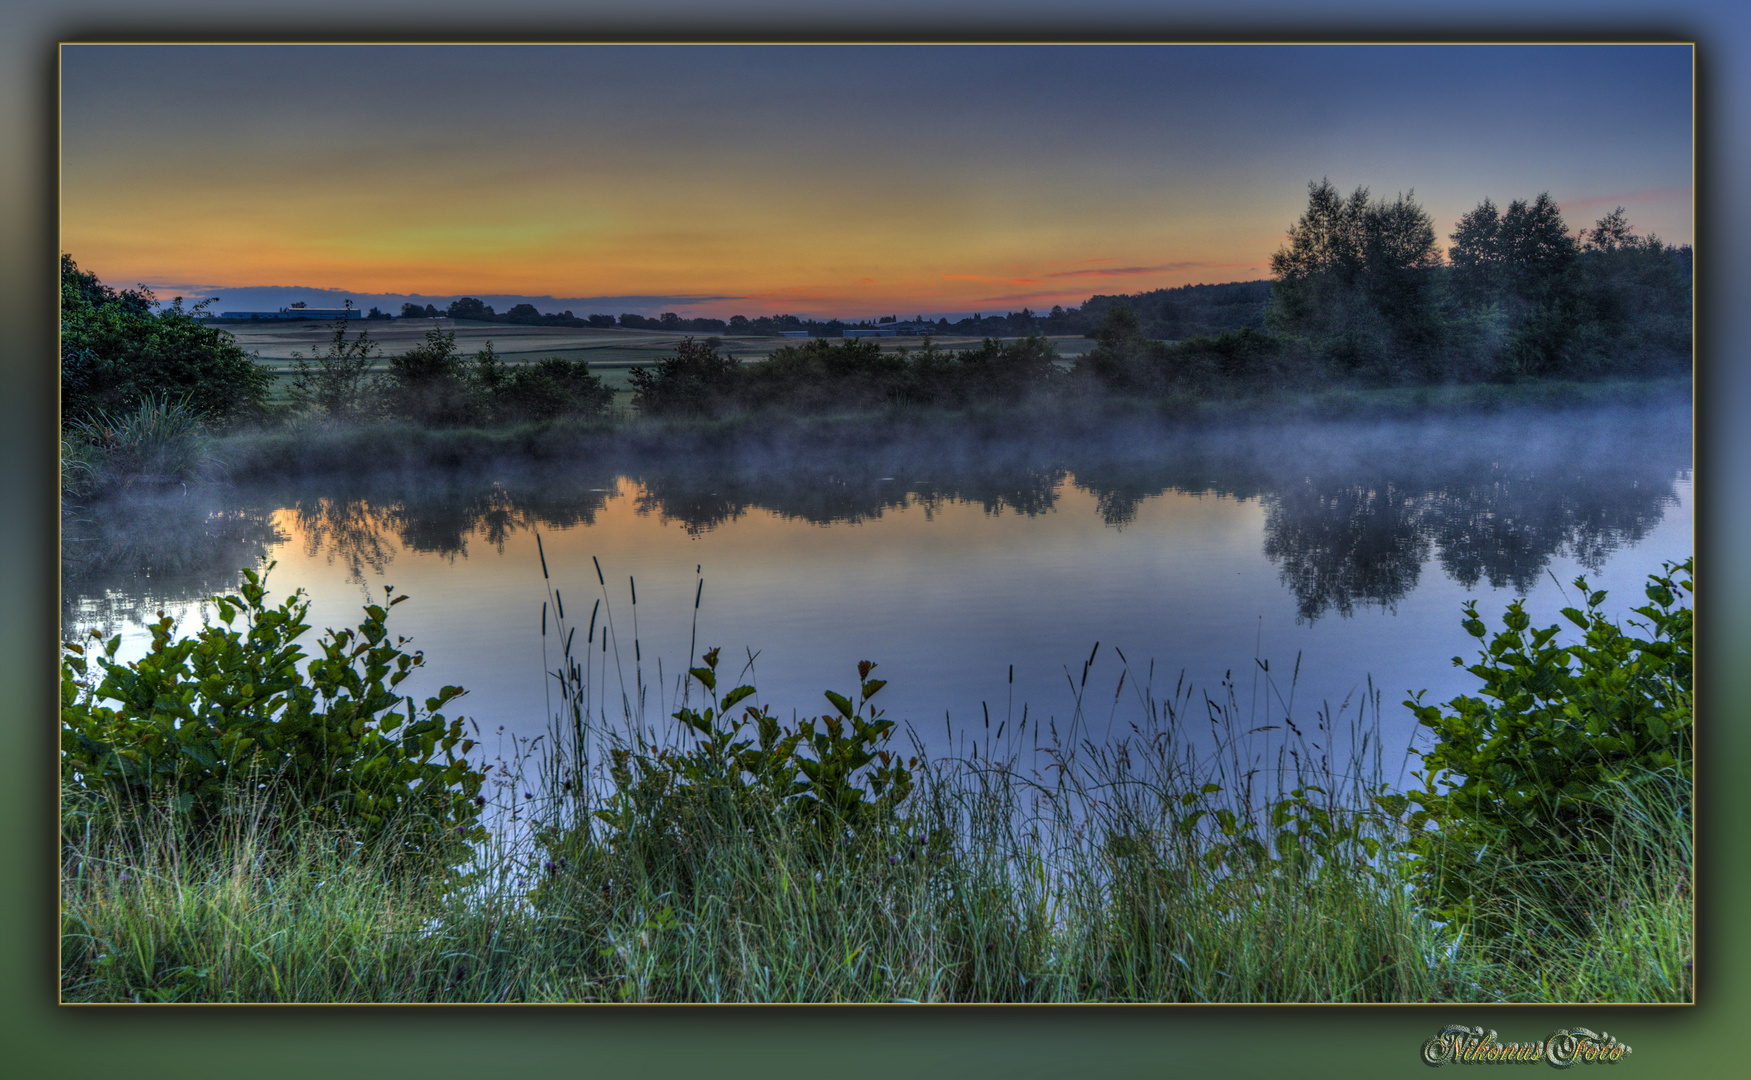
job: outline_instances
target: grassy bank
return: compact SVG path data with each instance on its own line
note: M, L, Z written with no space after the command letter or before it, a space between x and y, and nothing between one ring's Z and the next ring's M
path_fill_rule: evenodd
M238 432L217 439L213 449L233 479L471 467L509 461L626 461L716 454L731 450L789 452L799 447L838 449L971 438L1081 439L1108 435L1115 425L1158 431L1321 422L1456 418L1484 414L1613 408L1641 408L1689 400L1691 383L1687 380L1542 382L1383 388L1334 388L1313 392L1206 398L1131 398L1107 395L965 409L907 406L814 415L772 410L709 418L655 418L621 414L599 420L567 420L493 428L468 427L438 428L398 422L347 424L310 423L277 430Z
M284 776L213 788L238 740L153 691L108 721L79 687L80 662L64 669L61 951L63 1001L608 1002L1688 1002L1693 996L1688 563L1649 578L1645 642L1600 620L1601 593L1567 616L1587 629L1586 643L1558 649L1512 607L1477 671L1500 701L1510 683L1523 713L1498 714L1465 698L1419 714L1441 737L1424 759L1429 785L1406 796L1388 785L1377 692L1354 713L1247 717L1230 688L1215 697L1131 675L1124 737L1098 745L1085 736L1082 687L1068 719L977 728L963 757L928 762L892 750L893 726L871 702L886 685L861 663L859 688L817 719L782 721L717 681L717 649L690 673L695 693L668 721L651 726L623 695L594 614L581 652L563 616L555 622L557 715L542 745L519 744L486 775L472 771L441 823L496 822L461 863L430 844L432 818L386 818L353 791L414 746L378 746L321 786L293 784L297 757L285 756ZM123 701L141 673L176 681L168 643L148 665L107 665L109 694ZM273 643L297 637L257 590L235 604ZM366 609L377 677L396 665L379 607ZM297 713L296 737L338 746L323 714ZM210 671L201 677L215 701L260 695ZM348 684L341 653L325 647L323 679ZM201 657L225 652L224 636L205 630ZM1552 769L1567 779L1559 789L1527 787ZM271 727L253 719L236 727L274 743ZM120 787L93 783L97 769L116 769ZM114 722L137 734L131 743L104 734Z
M770 813L703 806L562 857L507 848L483 852L474 885L446 889L441 881L400 879L345 834L241 807L218 835L180 831L174 814L144 813L82 833L65 851L60 905L64 1001L312 1001L357 1002L717 1001L1668 1002L1691 1000L1688 791L1681 785L1623 787L1623 829L1600 848L1648 873L1611 878L1600 919L1586 931L1548 936L1559 921L1534 897L1505 889L1495 899L1514 921L1510 936L1485 941L1430 921L1395 874L1402 838L1354 785L1325 806L1332 827L1357 842L1340 857L1297 861L1240 858L1241 839L1271 836L1270 810L1181 831L1194 812L1228 809L1155 747L1133 744L1038 778L1005 766L950 762L924 770L913 807L917 831L836 844ZM1599 888L1567 865L1550 867L1580 889ZM539 820L557 808L524 805ZM1382 845L1363 859L1364 839Z

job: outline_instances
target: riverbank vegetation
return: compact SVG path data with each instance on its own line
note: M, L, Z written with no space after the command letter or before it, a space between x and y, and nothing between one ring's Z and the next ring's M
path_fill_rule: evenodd
M101 491L146 475L185 481L201 472L198 453L169 473L132 471L109 443L107 418L182 409L209 433L250 434L256 446L356 439L362 444L407 442L407 429L438 433L411 441L457 456L579 452L610 428L629 442L652 439L650 425L700 420L758 431L830 417L902 431L918 413L974 430L982 423L1098 426L1112 417L1149 413L1176 423L1447 410L1637 396L1627 385L1687 385L1691 364L1691 250L1636 233L1619 209L1572 235L1548 194L1510 202L1504 211L1487 199L1460 219L1444 253L1430 218L1409 193L1387 202L1359 187L1346 198L1325 182L1310 184L1308 206L1272 260L1272 281L1164 290L1131 297L1094 297L1073 312L972 320L971 331L991 334L969 348L885 347L876 338L817 338L780 346L756 362L738 359L715 334L681 340L670 354L634 367L619 391L583 360L557 357L507 365L488 342L468 358L438 325L403 353L383 357L370 331L336 322L331 340L278 375L178 300L157 309L147 289L114 291L62 256L63 472L76 490ZM546 316L522 304L502 318L520 326L597 325L601 317ZM1071 359L1059 358L1050 333L1087 333L1095 345ZM492 313L465 297L448 314L479 319ZM666 314L654 327L687 331L693 323ZM731 319L725 328L757 336L760 327ZM554 428L590 432L582 444Z
M1098 746L1084 732L1097 696L1083 676L1070 716L987 719L943 761L904 751L882 709L876 666L862 663L808 718L785 720L707 650L665 725L645 722L610 655L611 617L566 620L556 593L542 617L560 707L545 740L419 784L397 815L353 794L321 752L300 757L284 745L355 747L346 776L375 776L369 762L435 763L448 749L353 703L382 693L309 693L303 681L390 688L417 660L386 636L387 607L367 608L360 630L326 637L312 676L276 662L301 632L297 601L270 608L258 580L221 604L223 624L129 666L71 648L63 665L62 997L76 1001L1692 1001L1690 563L1651 576L1637 617L1619 627L1584 581L1566 617L1583 635L1568 645L1515 604L1495 635L1468 609L1483 693L1414 710L1436 740L1410 792L1388 786L1373 691L1355 712L1245 719L1230 686L1206 696L1126 669L1130 735ZM448 829L491 822L469 862L422 856L425 822ZM250 643L265 635L282 646L268 665L284 687L257 692ZM1217 736L1214 745L1188 737L1193 723ZM169 679L182 692L134 694Z

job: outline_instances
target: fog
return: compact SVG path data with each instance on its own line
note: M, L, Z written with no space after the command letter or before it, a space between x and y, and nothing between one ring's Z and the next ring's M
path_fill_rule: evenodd
M1439 699L1472 689L1449 659L1476 647L1458 628L1461 601L1473 596L1487 614L1528 593L1536 622L1552 624L1573 575L1611 586L1618 613L1636 604L1644 575L1691 552L1689 410L1675 407L1484 416L1464 420L1189 428L1140 420L1067 436L989 430L976 437L825 439L821 427L769 431L706 448L650 446L578 462L504 462L468 470L380 472L174 489L93 502L64 522L62 634L93 626L144 650L143 620L161 608L198 621L201 597L236 586L240 570L274 558L273 595L306 588L315 627L351 625L362 602L389 584L411 596L395 629L427 653L431 680L469 687L462 712L526 738L544 731L550 709L539 618L547 590L534 552L537 533L572 615L600 597L618 612L622 666L652 689L647 719L667 714L691 643L724 646L781 716L819 711L823 689L848 690L856 661L874 659L891 685L878 700L935 754L1001 726L1013 751L1025 708L1033 731L1077 712L1076 680L1097 641L1087 683L1104 701L1091 734L1122 733L1139 708L1139 685L1171 689L1182 669L1201 692L1222 695L1225 678L1254 714L1270 680L1286 698L1298 656L1301 718L1354 697L1371 676L1384 693L1388 745L1406 746L1413 732L1397 702L1418 688Z

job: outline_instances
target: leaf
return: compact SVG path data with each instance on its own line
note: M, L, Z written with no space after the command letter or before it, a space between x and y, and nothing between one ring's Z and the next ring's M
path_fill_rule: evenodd
M852 704L847 698L833 691L829 690L824 692L827 698L844 717L851 718L855 716L855 710Z

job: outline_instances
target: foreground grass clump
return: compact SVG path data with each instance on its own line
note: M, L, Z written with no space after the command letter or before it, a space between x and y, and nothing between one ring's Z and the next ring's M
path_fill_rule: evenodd
M460 876L395 872L395 846L313 818L268 788L244 788L207 824L146 800L64 831L62 894L63 995L66 1000L768 1002L1691 1001L1690 776L1653 758L1597 774L1587 791L1592 813L1559 847L1498 859L1499 839L1480 824L1453 834L1478 847L1466 873L1474 905L1449 909L1432 888L1455 851L1386 787L1373 688L1354 713L1244 721L1231 684L1217 699L1130 678L1136 717L1127 736L1099 747L1083 736L1082 688L1066 722L1003 719L964 756L934 762L890 750L895 729L873 702L885 684L863 663L851 694L827 693L823 715L784 723L745 686L724 689L715 648L690 673L669 728L645 723L607 657L612 611L580 642L559 618L561 711L533 771L501 769L499 830ZM1618 647L1599 623L1577 649Z
M364 843L352 832L283 811L285 803L239 791L219 824L195 828L188 817L162 805L138 807L132 815L88 819L63 849L61 900L62 1000L142 1002L401 1002L526 1000L533 983L519 963L524 935L506 934L517 922L508 904L485 895L466 907L444 877L408 874L394 844Z
M130 410L107 411L99 409L64 423L61 451L61 485L64 495L77 496L102 493L139 484L167 484L202 478L223 467L214 452L215 441L202 417L185 397L175 399L147 394Z

